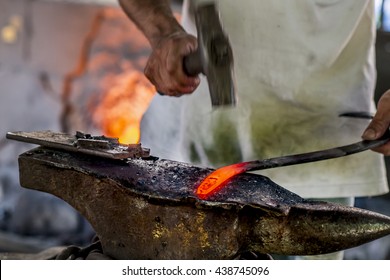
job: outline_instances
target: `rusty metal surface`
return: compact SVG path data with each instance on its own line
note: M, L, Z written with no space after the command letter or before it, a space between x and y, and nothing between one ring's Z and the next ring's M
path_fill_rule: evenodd
M267 254L302 255L328 253L356 246L383 236L390 233L390 217L356 208L327 203L307 201L275 184L267 178L252 174L242 174L233 179L224 190L207 201L199 200L194 193L197 185L211 170L167 160L151 159L111 160L44 148L37 148L19 156L20 182L23 187L43 191L58 196L70 204L88 219L99 237L105 254L116 259L232 259L238 252L249 250Z
M28 143L36 144L48 147L87 154L106 158L117 159L143 157L148 157L150 150L148 149L142 148L141 144L131 144L127 145L119 143L117 138L111 138L103 136L92 136L89 134L85 134L81 132L77 132L75 136L67 134L49 131L44 131L24 132L20 131L18 132L8 132L6 136L9 139L15 140Z

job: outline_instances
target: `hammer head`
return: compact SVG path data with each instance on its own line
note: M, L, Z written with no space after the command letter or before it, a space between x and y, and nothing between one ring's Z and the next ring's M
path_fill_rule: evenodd
M197 29L198 47L198 51L185 61L185 69L188 74L197 74L201 72L206 75L208 82L212 105L213 107L222 106L234 106L237 102L233 64L233 55L229 40L223 30L219 16L215 4L211 3L198 5L195 9L195 17Z

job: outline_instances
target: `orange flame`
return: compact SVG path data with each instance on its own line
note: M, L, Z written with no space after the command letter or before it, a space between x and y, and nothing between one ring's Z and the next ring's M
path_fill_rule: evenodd
M140 127L140 123L143 115L147 109L156 91L154 87L145 77L142 70L145 66L151 49L149 44L146 38L128 18L122 10L117 8L104 8L102 13L101 20L98 30L93 38L93 45L97 47L90 50L91 56L88 66L88 71L93 73L97 78L100 98L96 98L91 102L93 123L108 137L119 138L119 142L123 144L132 144L139 143L141 134ZM175 14L179 21L180 14Z
M115 77L114 78L115 83L105 94L94 114L95 121L99 123L104 134L109 137L118 137L120 143L127 144L131 144L138 143L140 139L140 127L141 119L148 107L151 100L154 95L155 91L154 87L148 82L141 72L136 71L132 71L129 73L124 73Z
M88 72L95 77L95 94L90 103L93 122L105 136L119 138L119 142L123 144L132 144L139 143L141 134L140 129L140 125L142 117L149 105L156 91L154 87L145 77L142 70L145 66L150 48L146 39L133 23L129 20L122 10L115 8L104 8L102 12L102 20L98 34L94 38L92 47L89 53L91 56L88 65Z
M207 198L225 186L229 179L239 174L243 173L247 171L246 167L246 163L239 163L227 166L218 169L214 171L205 178L198 187L196 191L197 196L202 199L206 199Z

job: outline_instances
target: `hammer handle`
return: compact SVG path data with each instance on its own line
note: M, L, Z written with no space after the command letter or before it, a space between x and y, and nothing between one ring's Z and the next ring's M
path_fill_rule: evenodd
M196 76L201 73L204 73L200 53L198 48L196 51L184 57L183 64L183 69L185 73L189 76Z

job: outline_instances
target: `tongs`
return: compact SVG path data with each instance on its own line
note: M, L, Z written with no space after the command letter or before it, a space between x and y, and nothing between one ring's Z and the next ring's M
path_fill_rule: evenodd
M341 157L361 152L381 146L388 142L390 139L390 131L387 131L380 139L374 140L364 140L351 144L328 149L315 151L311 152L278 157L268 159L243 162L225 166L214 171L203 180L196 190L196 194L203 200L223 187L227 181L236 175L250 171L254 171L293 165L319 161ZM373 116L358 112L360 113L348 113L339 115L345 117L370 118Z

